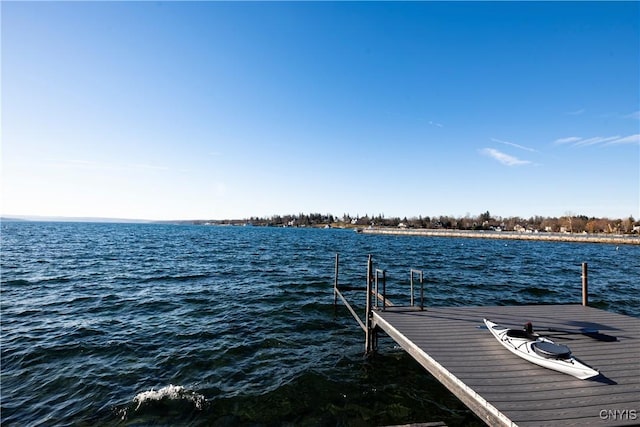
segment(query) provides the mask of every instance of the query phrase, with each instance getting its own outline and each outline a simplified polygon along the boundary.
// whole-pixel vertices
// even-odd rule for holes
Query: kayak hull
[[[484,323],[495,338],[507,349],[516,355],[534,364],[570,375],[580,379],[588,379],[599,375],[599,372],[583,363],[570,354],[568,347],[556,345],[553,341],[536,335],[523,333],[523,331],[518,331],[503,327],[489,320],[484,319]]]

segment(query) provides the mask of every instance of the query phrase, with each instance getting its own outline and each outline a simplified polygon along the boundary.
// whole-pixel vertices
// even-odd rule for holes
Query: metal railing
[[[386,271],[382,269],[374,269],[372,256],[368,255],[366,287],[358,286],[341,285],[339,282],[339,254],[335,254],[334,306],[337,314],[337,305],[338,299],[340,299],[365,333],[365,353],[370,354],[375,351],[377,344],[377,331],[375,326],[372,321],[373,316],[372,311],[381,309],[383,312],[387,308],[395,305],[387,299],[387,294]],[[347,291],[365,291],[366,297],[365,316],[362,320],[352,306],[347,300],[343,292]],[[424,311],[424,276],[421,270],[410,269],[410,302],[412,307],[415,307],[415,294],[414,277],[417,277],[420,285],[420,309]]]
[[[334,311],[338,312],[337,311],[337,302],[339,297],[343,303],[347,308],[359,325],[366,333],[367,327],[357,314],[349,302],[348,302],[343,293],[345,291],[366,291],[368,287],[359,287],[340,285],[338,277],[339,277],[339,254],[336,253],[335,258],[335,269],[334,292]]]
[[[419,279],[420,289],[420,310],[423,311],[424,309],[424,275],[422,270],[410,269],[410,304],[412,307],[415,306],[414,299],[414,275],[417,275]]]
[[[385,270],[377,269],[376,268],[374,278],[375,288],[375,292],[374,296],[375,300],[375,307],[378,308],[379,306],[379,301],[382,301],[382,310],[384,311],[386,306],[388,303],[386,297],[386,274]],[[380,294],[379,289],[380,277],[382,280],[382,289],[383,287],[382,295]]]

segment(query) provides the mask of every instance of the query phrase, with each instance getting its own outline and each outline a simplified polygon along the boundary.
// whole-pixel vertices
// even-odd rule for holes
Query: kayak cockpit
[[[568,346],[563,345],[559,345],[551,342],[545,341],[538,341],[530,345],[536,353],[541,356],[546,358],[559,359],[567,359],[571,357],[571,351]]]

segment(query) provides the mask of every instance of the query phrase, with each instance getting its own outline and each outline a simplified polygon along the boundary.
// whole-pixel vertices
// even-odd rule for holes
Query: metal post
[[[365,352],[367,355],[371,353],[373,348],[371,325],[371,310],[372,272],[372,257],[371,255],[368,256],[367,271],[366,302],[365,325]]]
[[[385,311],[386,309],[387,298],[386,297],[386,271],[384,270],[382,270],[383,290],[383,295],[382,310]]]
[[[382,311],[385,311],[386,301],[386,281],[385,270],[375,269],[375,295],[373,296],[376,302],[376,310],[379,305],[380,294],[379,291],[379,273],[383,274],[382,275],[383,284],[382,305]],[[375,326],[371,326],[370,334],[371,338],[370,342],[371,342],[370,354],[374,354],[377,350],[378,342],[378,331]],[[372,312],[370,315],[372,316]]]
[[[374,299],[374,305],[375,309],[378,309],[379,305],[379,292],[378,269],[375,269],[374,280],[374,291],[375,293],[373,297]]]
[[[413,276],[414,270],[412,269],[410,269],[410,306],[413,307],[414,305],[414,287]]]
[[[385,270],[375,269],[374,284],[375,282],[375,292],[374,296],[376,310],[379,306],[379,302],[381,295],[382,297],[382,310],[385,311],[386,301],[386,275]],[[383,287],[383,291],[382,295],[379,292],[379,282],[380,274],[382,277]]]
[[[420,306],[422,312],[424,309],[424,288],[423,271],[420,271],[420,276],[421,292],[420,297],[421,301]]]
[[[336,253],[335,258],[335,269],[334,290],[334,314],[335,316],[337,312],[338,286],[339,264],[339,255],[340,254]]]
[[[419,274],[419,282],[421,286],[420,291],[420,306],[421,310],[424,310],[424,288],[423,271],[421,270],[410,269],[410,274],[411,296],[411,304],[412,308],[415,304],[414,297],[414,274]]]
[[[582,262],[582,305],[584,306],[588,306],[588,267],[586,262]]]

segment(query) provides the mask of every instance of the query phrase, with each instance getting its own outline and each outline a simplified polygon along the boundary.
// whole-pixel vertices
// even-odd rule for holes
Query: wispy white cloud
[[[584,139],[582,139],[572,144],[575,146],[586,146],[600,144],[607,142],[609,142],[621,138],[619,137],[621,136],[617,135],[616,136],[606,137],[600,137],[600,136]]]
[[[126,164],[122,166],[129,169],[133,169],[160,170],[169,170],[169,168],[165,166],[152,165],[148,164]]]
[[[533,162],[526,160],[522,160],[492,148],[485,148],[481,150],[481,153],[507,166],[520,166],[530,164]]]
[[[619,135],[603,137],[599,136],[587,138],[571,136],[571,137],[560,138],[555,140],[555,144],[569,144],[575,147],[581,146],[604,145],[634,144],[640,144],[640,134],[635,134],[633,135],[625,136],[623,137]]]
[[[567,112],[565,113],[568,115],[579,115],[583,114],[586,110],[584,108],[573,111]]]
[[[608,142],[604,145],[623,144],[640,144],[640,134],[633,134],[635,135],[631,135],[614,140]]]
[[[495,138],[491,138],[491,141],[510,146],[531,152],[538,152],[535,149],[507,141],[502,140]]]
[[[428,124],[432,126],[434,126],[440,128],[444,127],[443,124],[432,121],[429,121]]]
[[[576,142],[581,140],[583,138],[581,137],[572,136],[570,137],[560,138],[555,140],[554,142],[557,144],[568,144]]]
[[[102,170],[115,169],[114,165],[109,163],[90,160],[76,159],[51,159],[49,162],[49,166],[62,169],[75,169],[98,170]]]
[[[640,110],[639,110],[624,116],[624,118],[628,118],[633,119],[640,120]]]
[[[601,114],[597,116],[598,118],[613,119],[629,119],[640,120],[640,111],[635,111],[627,114],[625,114],[618,112],[608,112]]]
[[[169,170],[169,167],[142,163],[113,163],[89,160],[69,159],[63,160],[54,160],[51,162],[51,166],[59,168],[68,169],[102,170],[112,171],[115,170]]]

